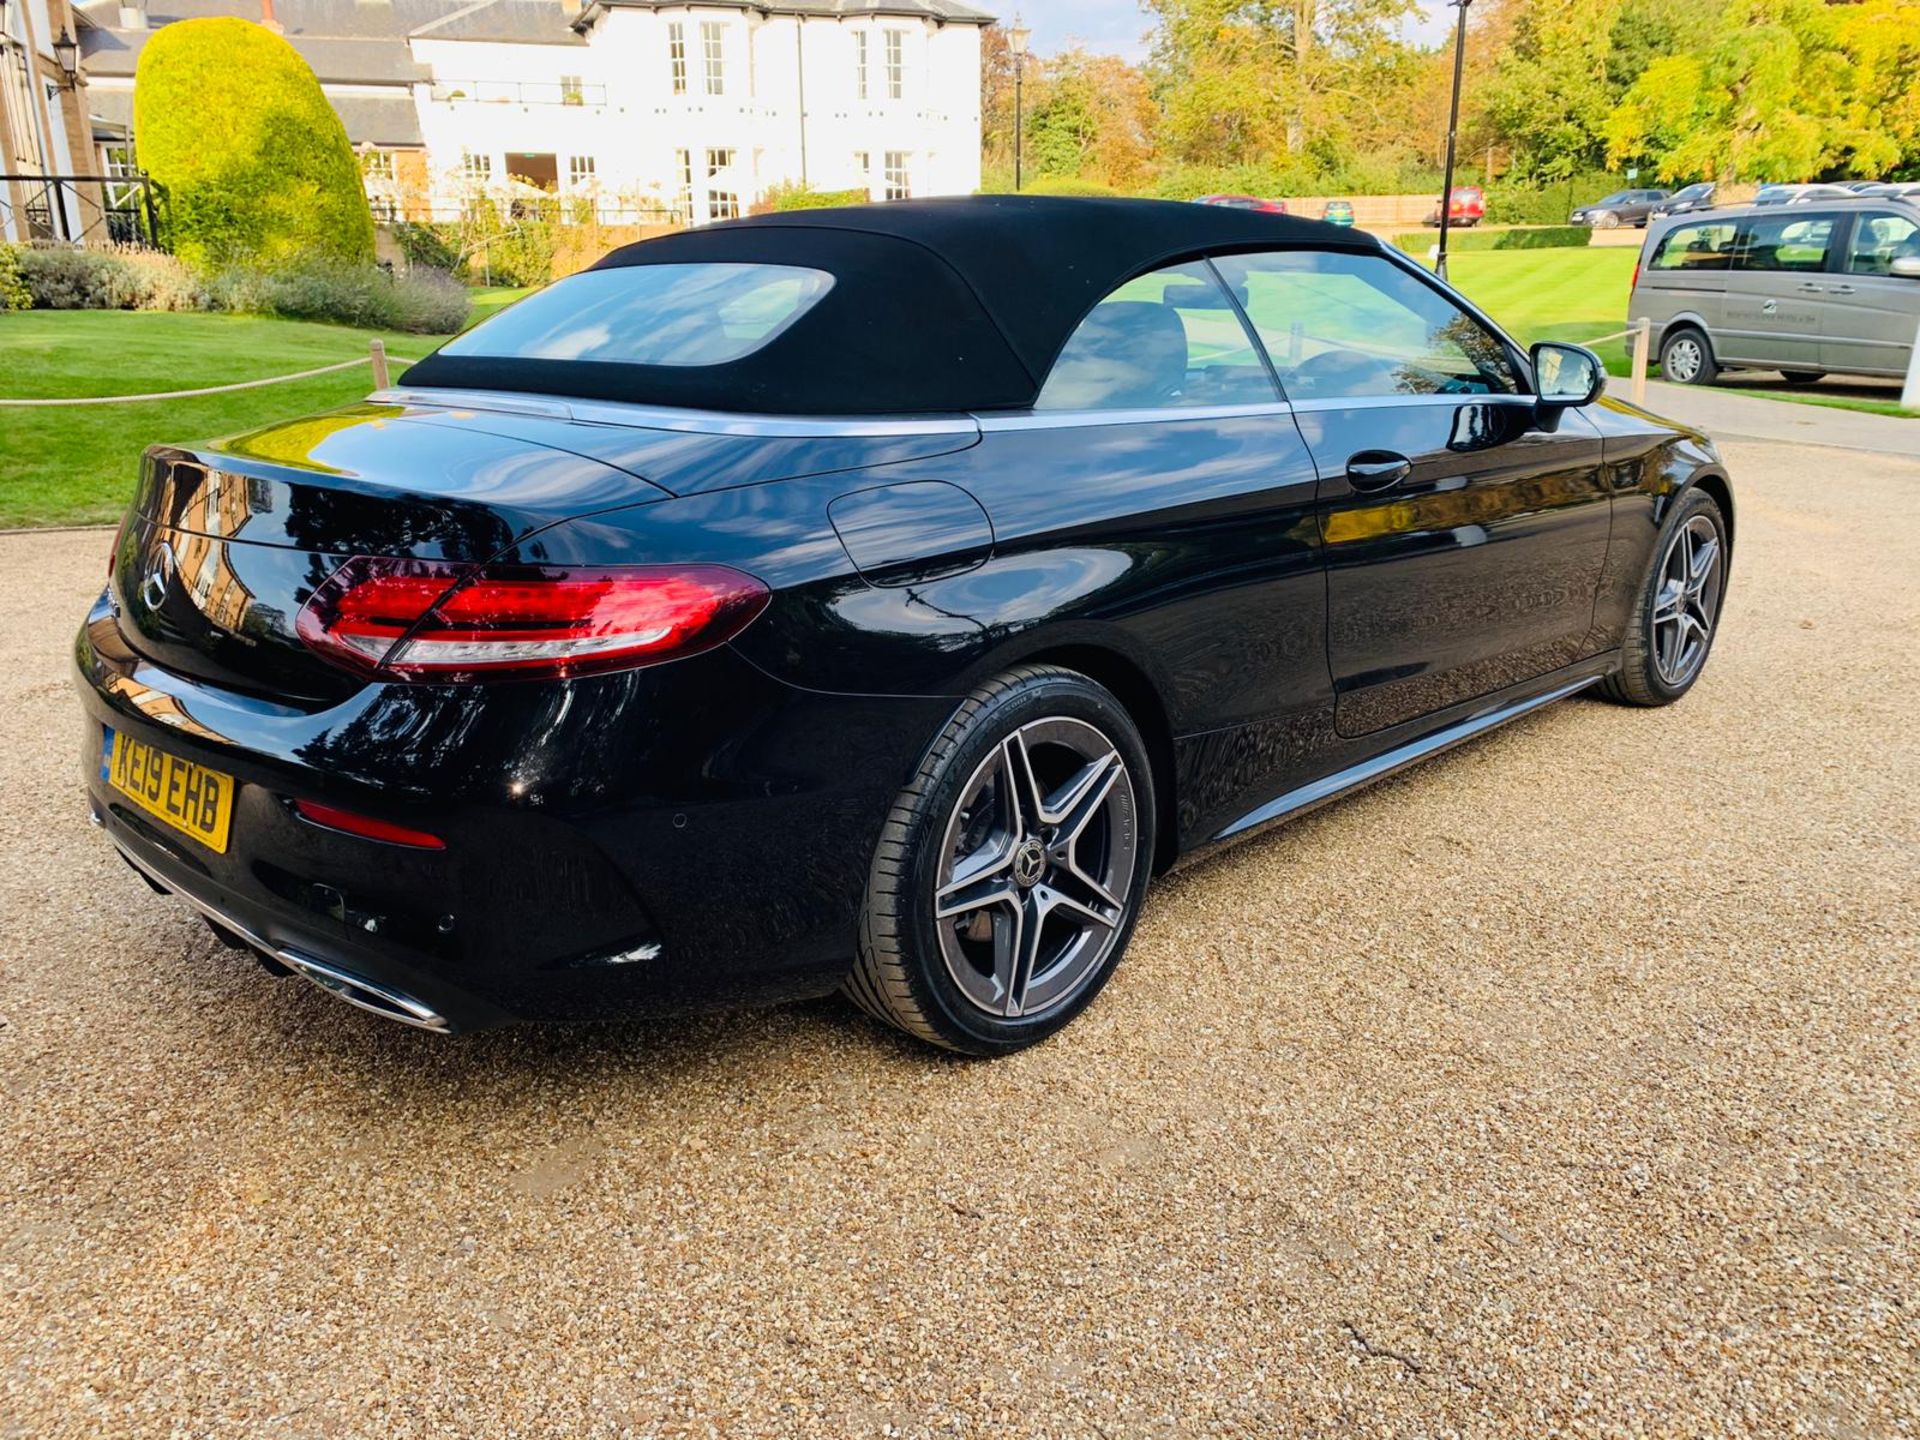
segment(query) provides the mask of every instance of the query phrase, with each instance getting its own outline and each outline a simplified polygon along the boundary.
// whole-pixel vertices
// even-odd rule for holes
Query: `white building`
[[[980,31],[992,17],[952,0],[524,0],[258,0],[114,0],[81,9],[89,105],[109,163],[120,162],[139,50],[155,28],[179,19],[218,14],[254,18],[277,28],[311,64],[355,143],[368,157],[369,187],[378,205],[427,194],[438,209],[477,187],[508,191],[517,183],[592,198],[606,220],[678,218],[694,224],[743,212],[777,185],[864,190],[875,199],[972,192],[980,181]]]

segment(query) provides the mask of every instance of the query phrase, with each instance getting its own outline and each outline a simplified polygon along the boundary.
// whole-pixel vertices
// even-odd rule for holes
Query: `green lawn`
[[[371,333],[334,325],[220,314],[38,311],[0,314],[0,395],[25,398],[159,392],[215,385],[303,370],[366,354]],[[127,501],[141,452],[152,442],[197,440],[357,400],[370,389],[370,371],[363,368],[310,380],[188,400],[93,406],[0,409],[0,528],[116,521]],[[417,357],[439,342],[432,336],[383,335],[390,356]]]
[[[1624,329],[1636,251],[1625,247],[1459,252],[1449,256],[1450,281],[1524,344],[1555,339],[1583,343],[1590,337]],[[1626,340],[1613,340],[1595,348],[1614,374],[1628,374],[1629,354]]]

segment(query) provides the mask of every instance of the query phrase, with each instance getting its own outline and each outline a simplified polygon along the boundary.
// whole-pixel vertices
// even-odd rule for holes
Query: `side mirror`
[[[1891,277],[1914,279],[1920,280],[1920,256],[1899,256],[1890,262],[1888,272]]]
[[[1587,405],[1599,397],[1605,388],[1606,373],[1600,360],[1592,351],[1578,345],[1556,342],[1540,342],[1531,346],[1530,357],[1535,377],[1537,398],[1542,407],[1569,408]]]

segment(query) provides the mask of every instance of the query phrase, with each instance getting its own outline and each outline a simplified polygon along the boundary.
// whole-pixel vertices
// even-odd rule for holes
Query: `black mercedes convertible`
[[[202,912],[220,940],[376,1013],[435,1031],[844,992],[877,1017],[940,1046],[987,1055],[1031,1044],[1068,1023],[1115,973],[1154,875],[1577,691],[1644,706],[1681,698],[1705,665],[1727,580],[1734,517],[1726,472],[1703,436],[1602,396],[1600,363],[1575,345],[1518,346],[1461,296],[1362,232],[1258,212],[1153,202],[992,197],[770,215],[638,243],[527,298],[444,346],[365,403],[191,448],[154,447],[77,648],[92,816],[135,870]]]

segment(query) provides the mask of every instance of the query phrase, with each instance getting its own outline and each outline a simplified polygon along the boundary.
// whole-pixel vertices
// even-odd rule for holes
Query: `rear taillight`
[[[306,644],[333,662],[376,678],[443,682],[565,677],[633,668],[698,653],[731,639],[765,608],[769,591],[759,580],[730,568],[712,565],[571,567],[466,564],[357,556],[339,568],[314,594],[298,615],[296,630]]]
[[[1641,271],[1641,264],[1638,258],[1636,259],[1630,283],[1630,294],[1633,290],[1637,290],[1638,282]]]
[[[320,827],[372,840],[419,849],[445,850],[445,842],[438,836],[399,825],[374,817],[317,802],[296,799],[292,802],[294,812],[301,818]]]

